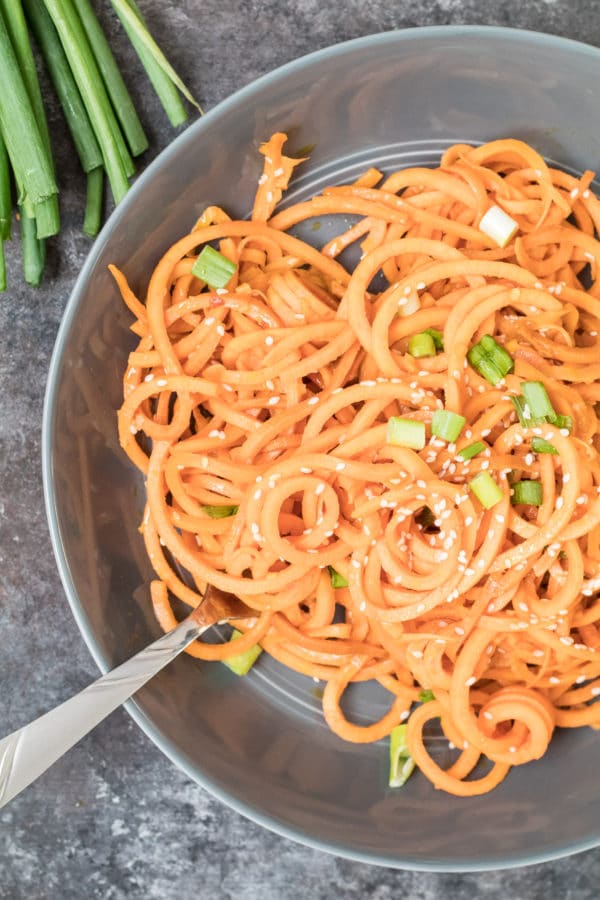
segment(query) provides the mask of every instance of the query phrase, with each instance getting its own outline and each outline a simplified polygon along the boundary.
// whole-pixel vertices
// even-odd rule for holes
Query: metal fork
[[[209,587],[200,605],[189,614],[178,626],[62,704],[9,735],[0,741],[0,808],[35,780],[108,715],[128,699],[151,678],[178,655],[193,641],[216,624],[222,624],[234,619],[251,617],[257,615],[238,598]]]

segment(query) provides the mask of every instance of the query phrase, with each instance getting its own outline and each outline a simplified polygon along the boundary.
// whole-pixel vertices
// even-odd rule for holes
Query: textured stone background
[[[298,898],[361,900],[434,900],[502,900],[585,900],[599,896],[600,849],[558,862],[510,872],[455,876],[397,872],[340,860],[271,835],[218,803],[171,765],[120,710],[0,814],[0,900],[78,900],[85,897],[112,900],[209,898],[213,900],[294,900]],[[97,673],[68,610],[52,557],[43,509],[40,463],[42,399],[50,353],[65,301],[90,245],[80,231],[84,186],[52,95],[47,91],[62,186],[63,233],[51,246],[44,287],[36,291],[18,283],[18,246],[10,247],[8,262],[14,279],[9,293],[0,300],[0,734],[9,732],[86,685]],[[168,4],[161,0],[140,0],[152,28],[206,110],[252,79],[306,52],[372,32],[419,25],[458,23],[507,25],[550,32],[600,45],[600,2],[594,0],[354,0],[325,3],[320,0],[202,0]],[[153,143],[146,162],[174,137],[106,2],[96,1]]]

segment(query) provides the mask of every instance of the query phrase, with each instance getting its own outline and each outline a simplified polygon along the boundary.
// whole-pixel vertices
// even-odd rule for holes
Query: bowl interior
[[[142,296],[151,270],[169,244],[190,228],[204,207],[215,202],[239,218],[248,214],[260,169],[258,144],[276,130],[287,131],[291,150],[313,144],[310,162],[301,169],[285,202],[306,198],[326,184],[350,180],[371,164],[388,171],[406,165],[434,165],[447,145],[512,136],[529,141],[545,156],[576,172],[599,165],[600,133],[596,126],[600,52],[569,41],[505,29],[433,28],[391,33],[351,42],[294,62],[233,96],[182,135],[142,177],[104,229],[78,281],[61,326],[49,378],[44,431],[44,468],[48,514],[63,582],[86,641],[103,670],[118,663],[160,635],[150,609],[147,586],[152,574],[138,530],[143,508],[143,482],[120,451],[115,430],[125,359],[133,344],[127,315],[106,268],[111,261],[124,269],[134,289]],[[482,869],[547,859],[600,843],[597,809],[600,793],[594,774],[598,740],[590,729],[557,735],[545,760],[516,769],[491,796],[466,800],[448,797],[417,775],[399,792],[387,788],[386,744],[347,745],[330,733],[320,714],[319,686],[265,658],[247,678],[239,679],[219,664],[202,664],[182,656],[138,694],[129,709],[151,738],[193,777],[230,805],[279,832],[343,855],[387,865],[448,870]],[[383,711],[385,700],[375,688],[359,688],[349,698],[353,717],[365,722]],[[340,223],[322,218],[318,231],[306,224],[302,235],[319,247]],[[435,755],[443,765],[448,745],[439,740]]]

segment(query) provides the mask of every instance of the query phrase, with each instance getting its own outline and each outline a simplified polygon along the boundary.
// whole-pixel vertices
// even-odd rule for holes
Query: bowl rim
[[[72,614],[91,655],[102,673],[106,673],[110,666],[97,641],[74,586],[62,541],[54,501],[53,456],[54,448],[52,436],[58,401],[58,378],[67,341],[82,299],[84,286],[104,249],[115,224],[127,216],[130,208],[145,187],[171,160],[182,146],[195,142],[214,119],[259,95],[264,86],[336,56],[351,53],[362,47],[409,43],[420,38],[445,40],[452,37],[495,38],[519,44],[543,46],[568,51],[600,61],[600,49],[584,42],[539,31],[487,25],[443,25],[412,27],[376,33],[331,45],[298,57],[254,79],[221,101],[190,125],[164,148],[136,179],[125,197],[110,215],[93,244],[68,298],[58,329],[49,365],[43,404],[41,454],[44,501],[51,543],[59,574]],[[269,814],[258,811],[196,769],[187,758],[151,720],[135,700],[130,699],[123,704],[129,715],[164,755],[193,781],[231,809],[274,833],[311,848],[357,862],[396,869],[443,873],[478,872],[521,867],[559,859],[600,846],[600,826],[596,835],[582,840],[567,842],[552,850],[534,852],[516,851],[497,858],[467,857],[456,863],[409,857],[403,858],[351,849],[337,841],[316,839],[299,827],[292,827]]]

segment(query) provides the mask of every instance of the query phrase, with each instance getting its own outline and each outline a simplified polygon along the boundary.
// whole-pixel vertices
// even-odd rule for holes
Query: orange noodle
[[[354,183],[329,187],[317,197],[274,212],[298,161],[282,155],[286,136],[278,133],[260,148],[265,163],[250,221],[233,221],[218,207],[208,207],[190,233],[169,248],[152,273],[144,302],[137,299],[121,271],[111,267],[140,339],[125,374],[119,431],[122,447],[146,478],[147,501],[141,530],[156,575],[151,598],[162,628],[174,627],[173,597],[193,608],[209,583],[241,597],[257,614],[242,622],[240,639],[216,646],[196,641],[188,651],[201,660],[225,660],[259,644],[278,661],[326,684],[322,701],[326,721],[338,737],[353,742],[379,741],[406,718],[409,753],[434,786],[462,797],[485,793],[504,779],[510,768],[544,756],[555,727],[600,726],[600,583],[600,278],[600,202],[591,191],[592,172],[579,178],[549,167],[534,149],[516,139],[449,148],[436,169],[411,168],[385,176],[372,168]],[[339,705],[349,683],[375,680],[391,694],[386,712],[369,726],[350,722]],[[193,272],[198,254],[208,243],[236,268],[225,287],[212,288]],[[292,226],[316,216],[339,217],[340,233],[319,250],[289,233]],[[444,771],[429,754],[423,728],[434,718],[461,755]],[[471,353],[485,335],[511,365],[489,380]],[[514,403],[532,382],[543,392],[553,411],[541,416]],[[455,439],[432,433],[434,415],[442,410],[466,420]],[[423,448],[389,435],[393,416],[424,432]],[[482,221],[491,208],[515,227],[502,241]],[[417,354],[410,341],[425,334],[438,341],[433,353]],[[338,257],[357,243],[362,256],[351,272]],[[490,503],[470,484],[478,474],[496,494]],[[417,706],[422,689],[433,692],[435,700]],[[478,441],[483,445],[467,459],[460,452]]]

